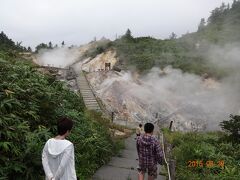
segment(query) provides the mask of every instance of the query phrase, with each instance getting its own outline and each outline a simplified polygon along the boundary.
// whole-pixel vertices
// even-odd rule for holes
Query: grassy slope
[[[174,68],[178,68],[185,72],[193,73],[201,75],[205,73],[213,76],[220,77],[222,72],[220,69],[216,69],[215,65],[210,65],[204,57],[198,54],[195,49],[191,49],[187,47],[185,42],[183,42],[176,40],[158,40],[148,37],[143,38],[135,38],[128,40],[123,38],[115,41],[113,46],[117,49],[117,53],[121,63],[126,67],[134,66],[141,73],[146,72],[153,67],[158,67],[162,68],[170,65],[174,67]]]
[[[240,179],[240,170],[239,172],[240,164],[240,148],[239,144],[233,144],[226,139],[226,134],[221,132],[198,133],[196,132],[185,133],[177,132],[170,132],[164,129],[164,133],[168,143],[171,143],[173,147],[173,156],[177,161],[177,165],[176,172],[178,180],[186,180],[191,179],[198,180],[207,179],[205,180],[220,179]],[[209,161],[213,161],[214,165],[212,166],[209,165]],[[191,164],[194,160],[198,164]],[[220,162],[224,162],[224,166],[221,166]]]

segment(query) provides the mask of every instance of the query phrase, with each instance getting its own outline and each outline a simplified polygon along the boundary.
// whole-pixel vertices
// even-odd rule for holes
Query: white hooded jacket
[[[70,141],[66,140],[62,140],[51,138],[46,143],[43,150],[42,155],[42,162],[46,177],[46,180],[51,180],[49,179],[53,178],[53,180],[76,180],[75,164],[74,155],[74,147],[72,143]]]

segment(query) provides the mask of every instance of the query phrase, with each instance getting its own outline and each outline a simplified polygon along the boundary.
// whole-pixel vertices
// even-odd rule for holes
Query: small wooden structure
[[[111,63],[105,63],[105,72],[107,70],[111,70]]]

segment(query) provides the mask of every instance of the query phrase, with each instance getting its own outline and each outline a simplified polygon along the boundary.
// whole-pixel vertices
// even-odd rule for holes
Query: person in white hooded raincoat
[[[59,119],[57,127],[58,133],[58,135],[54,138],[49,139],[46,143],[42,152],[42,162],[44,170],[46,176],[46,180],[77,180],[75,169],[74,148],[73,144],[69,141],[65,139],[69,134],[71,129],[72,129],[73,124],[72,120],[65,117],[60,119]]]

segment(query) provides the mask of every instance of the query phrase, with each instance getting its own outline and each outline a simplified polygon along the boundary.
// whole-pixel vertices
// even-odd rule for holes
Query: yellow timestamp
[[[191,168],[201,167],[205,167],[210,168],[217,166],[223,168],[224,168],[225,165],[224,160],[220,160],[216,162],[215,162],[211,160],[204,161],[202,160],[190,160],[187,162],[187,166]]]

